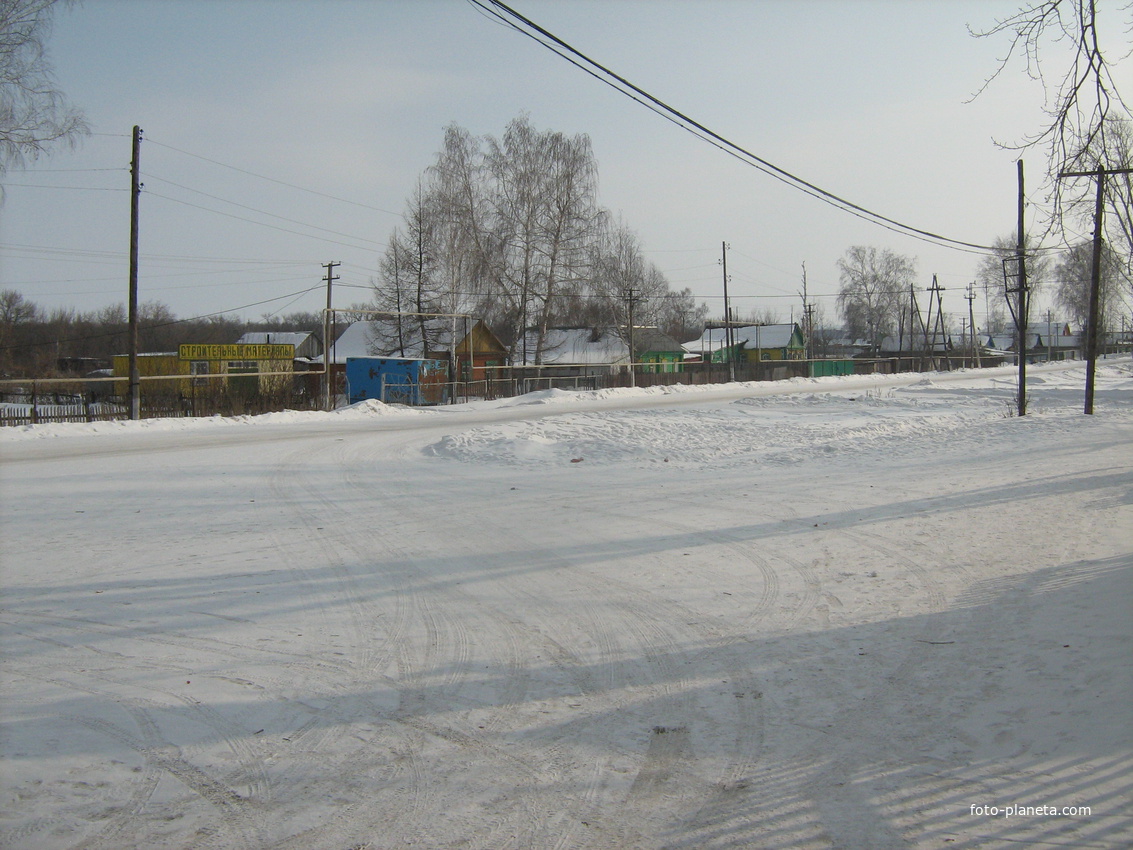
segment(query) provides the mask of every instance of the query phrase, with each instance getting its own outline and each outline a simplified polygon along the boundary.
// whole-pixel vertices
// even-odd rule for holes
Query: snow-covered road
[[[1131,846],[1133,839],[1133,380],[1126,362],[1099,371],[1097,416],[1081,416],[1081,366],[1031,369],[1031,416],[1012,417],[1012,370],[701,388],[536,394],[516,400],[417,412],[367,404],[332,414],[279,414],[255,419],[48,426],[2,432],[1,678],[2,848],[614,848]],[[1090,806],[1090,814],[1003,817],[1004,806]],[[1000,815],[972,814],[971,806],[1000,806]]]

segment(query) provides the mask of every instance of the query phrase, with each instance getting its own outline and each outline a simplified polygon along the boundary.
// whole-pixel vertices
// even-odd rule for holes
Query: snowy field
[[[1030,368],[1030,415],[1013,417],[1014,370],[583,393],[548,393],[434,410],[402,410],[371,402],[333,413],[278,414],[251,418],[34,426],[0,432],[3,537],[0,610],[0,848],[278,848],[284,850],[383,848],[1126,848],[1133,842],[1133,374],[1126,360],[1099,367],[1095,416],[1082,415],[1082,364]]]

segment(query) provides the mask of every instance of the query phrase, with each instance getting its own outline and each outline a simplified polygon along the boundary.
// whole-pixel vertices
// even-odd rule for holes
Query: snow
[[[2,429],[0,848],[77,848],[646,848],[1125,847],[1133,845],[1133,370],[1127,359],[1098,368],[1095,416],[1082,415],[1082,363],[1029,368],[1029,416],[1015,418],[1013,369],[591,392],[548,391],[506,401],[417,410],[366,402],[330,413],[36,426]],[[1009,806],[1090,807],[1090,814],[1005,814]]]

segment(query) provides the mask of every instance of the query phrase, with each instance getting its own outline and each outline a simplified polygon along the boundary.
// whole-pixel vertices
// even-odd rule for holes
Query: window
[[[190,375],[195,376],[208,375],[210,372],[208,361],[190,361]],[[207,379],[200,377],[194,377],[191,381],[191,385],[195,387],[200,386],[206,386],[208,383]]]

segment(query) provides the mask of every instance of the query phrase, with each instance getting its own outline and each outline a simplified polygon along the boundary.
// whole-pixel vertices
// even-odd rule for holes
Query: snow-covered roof
[[[677,340],[655,327],[639,327],[635,326],[633,339],[635,350],[639,356],[651,352],[670,352],[675,353],[682,352],[683,347]]]
[[[387,356],[408,359],[434,359],[441,352],[448,352],[452,346],[453,332],[450,325],[438,327],[432,322],[429,327],[430,340],[427,352],[421,337],[420,327],[414,318],[406,318],[402,320],[401,334],[398,333],[397,320],[392,318],[355,321],[330,345],[334,363],[344,363],[347,357]],[[465,338],[463,327],[457,327],[457,339],[462,345]],[[470,335],[481,323],[478,319],[469,330]],[[313,362],[322,362],[321,356],[315,356]]]
[[[1055,325],[1052,333],[1048,333],[1046,329],[1033,325],[1026,331],[1027,349],[1040,348],[1069,349],[1076,349],[1082,345],[1081,334],[1073,333],[1066,335],[1061,332],[1059,326]],[[1016,335],[1012,332],[993,334],[986,338],[987,347],[1007,351],[1014,351]]]
[[[311,336],[311,332],[270,332],[254,331],[244,333],[235,343],[240,344],[260,344],[293,345],[297,349]]]
[[[545,335],[541,361],[543,365],[611,365],[629,363],[629,346],[611,329],[574,328],[548,329]],[[538,340],[536,331],[529,331],[526,337],[526,345],[517,346],[516,357],[526,365],[535,365]]]
[[[787,347],[798,330],[798,325],[794,323],[755,325],[731,328],[734,344],[751,350],[783,348]],[[692,352],[720,351],[726,347],[726,328],[721,328],[706,329],[700,338],[684,344],[685,350]]]

